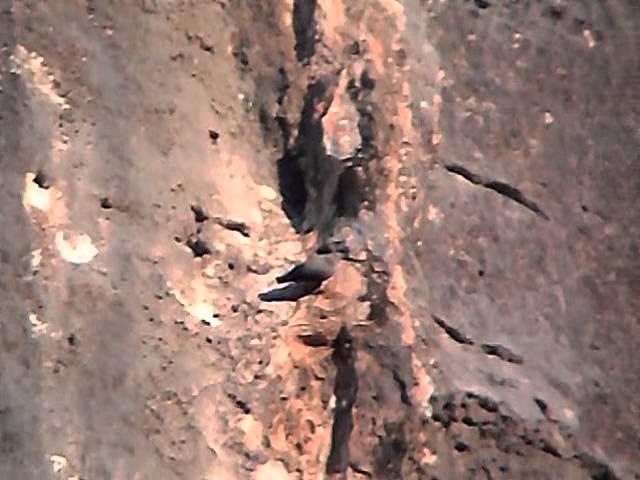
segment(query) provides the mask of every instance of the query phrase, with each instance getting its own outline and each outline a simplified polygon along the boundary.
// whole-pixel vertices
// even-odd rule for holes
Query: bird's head
[[[341,240],[332,240],[327,242],[323,242],[317,249],[315,252],[321,255],[325,255],[334,253],[338,253],[342,256],[348,256],[350,251],[345,241]]]

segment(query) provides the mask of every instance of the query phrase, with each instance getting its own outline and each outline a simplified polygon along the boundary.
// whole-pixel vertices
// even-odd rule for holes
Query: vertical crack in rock
[[[507,183],[500,181],[486,178],[478,174],[471,172],[463,166],[456,164],[446,164],[445,169],[451,173],[459,176],[471,183],[489,189],[521,205],[548,221],[549,217],[535,202],[529,199],[517,188]]]
[[[326,473],[330,475],[345,472],[349,464],[349,442],[353,426],[352,408],[357,398],[358,386],[357,372],[355,366],[355,351],[353,343],[353,338],[346,326],[342,326],[333,344],[332,359],[336,368],[334,391],[336,402],[331,440],[331,447],[326,466]]]
[[[398,371],[394,369],[392,373],[393,374],[393,378],[397,385],[400,391],[400,396],[402,403],[408,406],[412,405],[410,398],[408,394],[407,384],[406,383]]]
[[[385,422],[384,427],[384,436],[380,438],[379,443],[376,448],[376,474],[375,478],[394,479],[402,478],[402,464],[407,453],[409,446],[404,431],[402,423],[396,422]]]
[[[388,295],[389,275],[385,269],[381,271],[374,268],[375,263],[382,263],[382,260],[372,253],[368,252],[367,257],[367,261],[370,267],[365,273],[367,284],[367,289],[365,296],[370,302],[370,308],[367,320],[375,323],[381,325],[387,322],[389,318],[387,312],[387,307],[390,302]]]
[[[357,127],[361,142],[360,146],[352,161],[356,165],[363,167],[365,179],[364,185],[362,190],[363,200],[367,201],[371,210],[375,211],[377,203],[377,199],[375,193],[376,189],[375,174],[374,176],[375,166],[371,163],[378,155],[378,148],[375,142],[376,128],[375,119],[373,113],[377,108],[371,98],[371,94],[374,87],[366,70],[364,70],[360,76],[359,83],[354,79],[350,79],[346,88],[358,114],[358,120]]]
[[[314,16],[317,4],[317,0],[294,0],[293,13],[293,28],[296,40],[295,47],[296,57],[297,61],[304,64],[308,63],[310,58],[315,54],[315,48],[316,26]]]
[[[282,208],[297,233],[308,233],[317,228],[320,238],[326,238],[331,232],[335,218],[337,193],[342,166],[336,158],[327,155],[323,140],[323,131],[322,120],[332,102],[336,79],[336,75],[326,75],[308,85],[298,127],[298,134],[292,147],[286,147],[283,155],[278,163],[279,188],[283,199]]]

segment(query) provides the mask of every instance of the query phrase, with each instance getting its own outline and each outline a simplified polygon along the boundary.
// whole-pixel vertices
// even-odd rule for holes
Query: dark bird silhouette
[[[272,289],[266,292],[259,293],[258,298],[262,301],[266,302],[289,301],[297,301],[297,300],[313,293],[318,290],[322,282],[316,282],[306,282],[292,283],[284,287]]]
[[[277,283],[299,282],[310,281],[318,281],[322,282],[328,279],[334,274],[336,265],[340,259],[337,253],[331,252],[322,254],[316,252],[309,257],[305,262],[297,265],[288,272],[275,278]]]
[[[310,256],[302,263],[295,265],[292,269],[276,278],[277,284],[292,283],[290,285],[259,294],[258,298],[263,301],[295,301],[316,291],[322,283],[333,276],[337,264],[341,258],[348,254],[348,249],[343,242],[336,241],[323,244]]]

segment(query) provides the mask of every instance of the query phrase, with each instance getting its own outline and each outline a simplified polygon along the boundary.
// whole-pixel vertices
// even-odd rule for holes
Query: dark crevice
[[[534,401],[540,410],[542,414],[546,417],[548,416],[548,407],[547,403],[543,400],[539,398],[535,397]]]
[[[251,237],[250,236],[250,230],[249,226],[245,223],[241,221],[227,219],[216,217],[215,222],[222,227],[228,230],[236,232],[247,238]]]
[[[469,445],[461,441],[457,441],[454,446],[455,450],[461,453],[469,451],[470,449]]]
[[[376,106],[372,100],[371,93],[375,86],[375,81],[365,69],[358,80],[351,78],[347,85],[347,92],[358,113],[358,129],[361,140],[361,145],[351,161],[355,166],[362,167],[365,179],[362,191],[362,198],[368,203],[368,207],[371,211],[375,211],[377,200],[375,184],[374,180],[378,172],[374,161],[378,155],[378,150],[375,144],[376,124],[373,112],[377,111]]]
[[[202,223],[206,221],[209,217],[205,211],[204,208],[199,205],[195,204],[191,204],[191,210],[194,216],[194,219],[196,223]]]
[[[336,399],[331,439],[331,446],[326,466],[326,473],[330,475],[344,473],[349,466],[349,442],[354,423],[352,412],[352,408],[357,398],[358,386],[358,379],[355,364],[355,350],[352,337],[346,326],[342,326],[333,343],[332,359],[336,369],[334,392]]]
[[[240,399],[233,393],[228,393],[227,395],[229,399],[233,402],[235,406],[239,409],[246,415],[250,414],[251,413],[251,409],[246,402]]]
[[[456,164],[446,164],[445,169],[451,173],[462,177],[471,183],[486,188],[495,192],[523,206],[546,220],[550,220],[547,214],[534,202],[526,198],[522,192],[517,188],[512,186],[505,182],[489,179],[477,174],[471,172],[463,166]]]
[[[459,417],[457,413],[455,404],[453,403],[454,395],[449,393],[441,396],[432,395],[429,401],[432,407],[433,411],[431,418],[436,422],[441,424],[447,429],[451,423],[459,421]]]
[[[474,345],[474,342],[460,331],[454,327],[450,325],[444,320],[436,315],[432,315],[432,318],[437,325],[444,330],[447,335],[456,342],[461,344],[470,345]]]
[[[208,132],[209,138],[212,143],[212,144],[216,145],[218,142],[220,136],[218,132],[212,129],[209,129]]]
[[[319,332],[315,332],[313,333],[303,334],[299,334],[298,337],[302,342],[306,346],[314,348],[321,347],[326,347],[330,345],[329,339],[323,333]]]
[[[303,64],[308,64],[311,57],[315,54],[316,30],[315,18],[314,18],[317,0],[294,0],[293,13],[293,28],[296,40],[295,44],[296,60]]]
[[[285,99],[289,89],[290,84],[286,70],[283,66],[278,69],[278,85],[277,89],[278,91],[277,104],[281,106],[283,105]]]
[[[382,260],[369,251],[367,254],[367,262],[369,266],[365,273],[367,289],[365,297],[370,303],[369,314],[368,312],[367,321],[374,322],[379,325],[385,324],[389,319],[387,308],[390,302],[388,295],[389,276],[387,272],[377,270],[372,266]]]
[[[539,447],[542,452],[543,452],[553,456],[557,458],[563,458],[563,457],[556,447],[547,441],[543,439],[541,439]]]
[[[589,473],[591,480],[619,480],[619,478],[608,465],[600,461],[591,455],[586,453],[580,453],[574,457],[581,465]]]
[[[298,134],[292,147],[288,146],[290,132],[287,124],[280,121],[285,151],[278,163],[279,190],[282,196],[282,208],[297,233],[309,233],[317,227],[327,231],[335,210],[334,202],[340,169],[339,161],[327,155],[324,145],[322,119],[332,102],[332,85],[335,81],[335,76],[328,76],[317,80],[308,85],[298,127]],[[320,105],[322,110],[318,111]]]
[[[212,253],[210,248],[208,244],[203,240],[199,238],[193,239],[194,238],[189,238],[186,243],[189,248],[190,248],[192,252],[195,257],[202,257],[206,255],[210,255]]]
[[[292,151],[286,151],[278,162],[277,167],[279,182],[279,189],[282,196],[282,209],[297,233],[301,233],[305,230],[304,223],[304,218],[308,196],[305,184],[305,176],[304,171],[300,163],[300,156]]]
[[[567,8],[563,5],[550,5],[543,11],[543,16],[550,18],[554,22],[558,22],[563,19],[566,12],[565,9]]]
[[[486,396],[476,394],[472,392],[467,392],[467,397],[476,399],[479,407],[486,411],[491,413],[495,413],[499,411],[499,406],[497,402],[491,398]]]
[[[473,427],[478,425],[478,423],[471,417],[467,415],[466,415],[461,419],[462,423],[468,426]]]
[[[283,150],[286,153],[288,150],[291,137],[291,127],[286,116],[281,113],[277,113],[275,117],[275,122],[279,129],[282,140]]]
[[[347,166],[341,173],[339,177],[335,200],[336,208],[336,216],[346,218],[357,218],[363,200],[361,180],[354,166]]]
[[[485,0],[474,0],[474,4],[475,4],[477,8],[482,9],[486,9],[490,7],[491,5],[491,3],[489,1]]]
[[[43,189],[49,189],[51,185],[50,179],[49,179],[48,175],[41,170],[39,170],[38,172],[37,170],[35,177],[33,178],[33,182],[39,187]]]
[[[486,480],[493,480],[493,477],[490,470],[486,465],[482,465],[481,468],[482,471],[485,475]]]
[[[361,54],[361,49],[360,45],[358,41],[354,41],[349,44],[345,46],[343,50],[346,54],[350,55],[357,56]]]
[[[275,117],[272,117],[269,112],[266,105],[262,104],[258,106],[258,119],[262,135],[262,139],[264,144],[273,146],[274,148],[278,147],[278,140],[277,135],[274,134],[276,123]]]
[[[375,449],[375,474],[374,478],[395,479],[402,478],[402,465],[408,450],[407,440],[404,433],[402,424],[394,422],[384,422],[384,435],[380,438],[379,443]]]
[[[100,200],[100,207],[103,209],[108,210],[113,208],[113,204],[111,200],[107,197],[102,197]]]
[[[251,50],[251,45],[250,47],[249,40],[245,37],[240,37],[238,41],[232,50],[232,54],[238,63],[241,71],[247,71],[250,63],[250,60],[247,52]]]
[[[350,467],[354,472],[359,474],[368,478],[373,478],[373,474],[369,471],[365,469],[357,464],[351,462]]]
[[[372,91],[375,89],[376,83],[375,78],[371,77],[367,69],[363,70],[360,76],[360,85],[363,90],[368,91]]]
[[[400,392],[400,396],[402,403],[408,406],[412,405],[410,398],[408,394],[406,382],[402,378],[398,372],[394,368],[393,372],[393,379],[397,384],[399,388]]]
[[[483,352],[488,355],[496,357],[504,361],[509,363],[520,364],[524,363],[523,357],[515,353],[508,348],[502,345],[498,344],[482,344],[480,347]]]

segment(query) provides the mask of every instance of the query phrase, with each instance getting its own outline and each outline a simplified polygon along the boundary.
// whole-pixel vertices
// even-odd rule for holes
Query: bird
[[[293,282],[317,282],[315,281],[323,282],[329,279],[334,274],[336,266],[340,259],[340,251],[324,244],[302,263],[298,264],[285,274],[275,277],[278,284]]]
[[[258,298],[263,301],[294,301],[315,291],[327,280],[333,276],[337,264],[344,256],[348,255],[348,248],[343,242],[335,241],[321,244],[305,261],[296,265],[287,272],[275,278],[278,284],[290,283],[291,285],[259,294]]]

